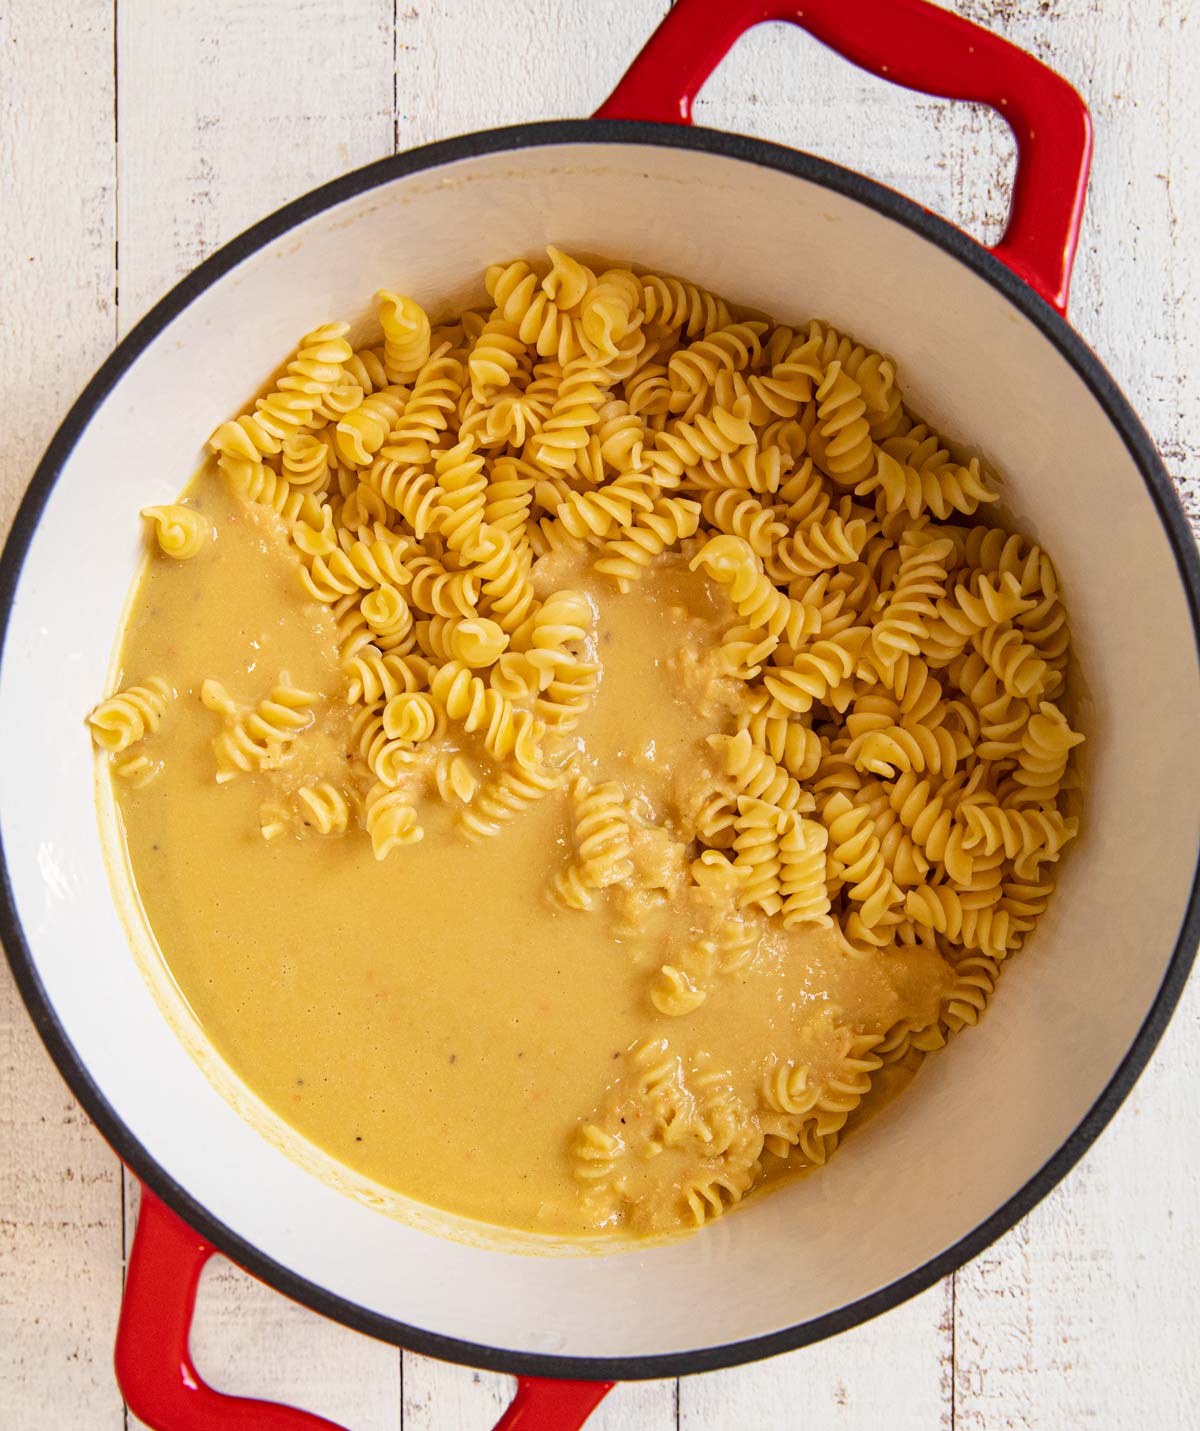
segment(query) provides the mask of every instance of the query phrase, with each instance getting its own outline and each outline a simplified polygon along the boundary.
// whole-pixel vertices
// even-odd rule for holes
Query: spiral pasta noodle
[[[838,793],[831,798],[821,813],[828,831],[832,875],[844,885],[849,898],[861,904],[861,918],[868,927],[882,922],[892,907],[900,902],[902,895],[883,858],[881,847],[865,810],[854,806],[846,795]]]
[[[344,465],[356,467],[368,466],[374,455],[384,444],[404,409],[410,395],[408,388],[390,385],[366,397],[337,423],[335,440],[338,456]]]
[[[208,708],[222,717],[225,727],[213,738],[212,745],[216,761],[216,779],[219,784],[228,782],[240,774],[269,768],[278,762],[285,750],[314,720],[314,706],[321,698],[320,693],[307,691],[292,684],[285,671],[269,694],[248,710],[241,710],[222,684],[212,679],[204,680],[201,689],[201,699]]]
[[[787,535],[788,529],[774,514],[752,495],[743,495],[736,489],[706,491],[701,503],[704,518],[715,530],[744,540],[756,555],[764,560],[770,557],[781,539]]]
[[[351,537],[327,556],[315,556],[309,566],[301,565],[299,569],[301,584],[306,592],[319,602],[332,603],[345,596],[385,585],[402,589],[414,579],[404,560],[407,544],[384,540],[366,541]]]
[[[86,718],[93,741],[98,748],[115,756],[157,731],[174,693],[162,677],[155,676],[140,684],[127,687],[98,704]]]
[[[555,878],[555,892],[560,901],[570,908],[591,908],[591,891],[605,888],[626,881],[632,874],[630,820],[621,787],[616,781],[594,786],[585,779],[575,783],[572,793],[574,833],[577,860]]]
[[[338,835],[346,833],[351,820],[351,806],[344,792],[328,782],[323,781],[311,786],[302,786],[297,792],[297,802],[301,809],[301,820],[322,835]]]
[[[614,537],[604,544],[601,555],[594,563],[595,570],[611,578],[622,592],[629,591],[653,560],[665,551],[695,533],[699,520],[699,504],[685,499],[663,497],[655,502],[651,510],[638,515]]]
[[[724,535],[710,538],[691,561],[692,569],[703,568],[718,582],[729,587],[730,596],[740,615],[752,626],[760,627],[773,637],[785,636],[792,645],[798,645],[809,628],[810,619],[804,607],[777,589],[765,574],[761,561],[747,540],[738,536]]]
[[[483,608],[500,628],[510,635],[522,626],[535,602],[528,551],[516,548],[507,532],[501,527],[483,524],[473,554],[474,570],[481,584],[481,600]]]
[[[379,315],[384,337],[383,364],[387,375],[393,383],[407,381],[424,366],[429,357],[431,337],[431,327],[425,312],[413,299],[382,289],[378,294]]]
[[[827,886],[826,853],[828,833],[820,824],[793,816],[785,826],[779,842],[780,859],[779,888],[784,926],[789,927],[805,923],[828,926],[830,903]]]
[[[418,843],[424,838],[424,832],[417,820],[417,813],[407,794],[378,781],[368,792],[364,809],[364,827],[369,835],[376,860],[384,860],[394,850]]]
[[[435,445],[449,426],[459,401],[465,378],[463,366],[443,345],[426,357],[415,377],[410,394],[380,450],[380,456],[388,461],[407,464],[428,462]]]
[[[196,556],[203,548],[210,535],[210,527],[199,512],[180,504],[144,507],[139,515],[154,523],[157,546],[162,553],[177,560],[186,560]]]
[[[632,524],[636,515],[651,511],[659,489],[654,479],[647,473],[633,472],[619,476],[607,486],[583,492],[568,492],[557,508],[557,519],[571,537],[588,540],[605,538],[614,527],[625,528]]]
[[[948,562],[953,551],[949,540],[926,541],[920,534],[914,534],[914,539],[902,541],[900,548],[900,564],[896,574],[895,585],[883,615],[872,629],[871,644],[876,657],[887,666],[903,654],[918,655],[927,632],[927,622],[936,616],[936,602],[945,598]]]
[[[460,723],[467,733],[481,732],[485,749],[495,760],[502,761],[512,757],[518,766],[527,770],[535,768],[540,762],[540,732],[538,724],[530,712],[516,709],[509,700],[488,686],[467,667],[451,660],[441,667],[431,679],[430,692],[432,698],[450,720]]]
[[[533,444],[532,458],[538,465],[550,471],[571,472],[576,466],[579,455],[588,444],[589,430],[600,421],[599,413],[611,381],[604,367],[585,355],[564,362],[561,380],[552,408]]]
[[[672,395],[670,411],[691,413],[714,385],[722,372],[739,371],[756,362],[761,352],[761,337],[768,327],[764,322],[732,323],[706,335],[674,353],[667,364]]]
[[[430,616],[453,617],[471,617],[476,615],[480,584],[479,577],[471,570],[448,570],[439,558],[425,555],[412,558],[406,566],[411,583],[409,591],[413,606]]]
[[[551,272],[541,280],[528,263],[520,261],[507,265],[493,265],[484,276],[488,292],[503,320],[511,324],[523,344],[530,346],[543,358],[554,357],[565,364],[582,353],[578,325],[572,314],[594,283],[594,277],[588,269],[552,246],[546,251],[551,259]]]
[[[781,838],[787,826],[786,817],[780,809],[767,801],[747,796],[737,796],[733,830],[734,867],[742,877],[738,901],[744,906],[757,906],[769,915],[777,914],[782,908],[781,876],[782,866]]]
[[[507,824],[532,804],[545,798],[563,784],[562,772],[548,765],[530,769],[506,769],[494,780],[480,790],[476,799],[459,817],[459,827],[469,840],[496,837]]]

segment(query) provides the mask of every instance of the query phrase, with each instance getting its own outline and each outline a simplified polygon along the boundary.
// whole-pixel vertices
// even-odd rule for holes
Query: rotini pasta
[[[563,783],[562,771],[551,767],[544,766],[534,769],[506,769],[494,780],[480,790],[476,799],[459,817],[460,828],[468,839],[475,840],[497,836],[502,829],[531,804],[543,799]]]
[[[555,892],[562,903],[574,908],[591,908],[590,890],[606,888],[629,879],[632,874],[630,820],[620,785],[613,781],[594,787],[587,780],[579,780],[572,789],[574,836],[577,860],[555,879]]]
[[[423,839],[424,831],[417,821],[417,814],[406,793],[378,781],[368,792],[365,805],[364,824],[377,860],[383,860],[395,849],[418,843]]]
[[[201,686],[201,700],[207,708],[222,717],[223,729],[211,740],[216,761],[216,782],[225,783],[246,772],[271,768],[278,764],[287,748],[314,720],[313,706],[321,699],[320,693],[307,691],[293,685],[285,671],[272,691],[254,706],[244,709],[239,707],[220,682],[206,679]]]
[[[186,560],[198,555],[208,538],[211,530],[200,512],[180,504],[143,507],[140,515],[154,524],[157,546],[164,554],[177,560]]]
[[[423,367],[429,356],[431,336],[430,323],[423,309],[412,299],[383,290],[378,293],[380,323],[383,329],[384,343],[383,365],[387,375],[393,383],[407,381]]]
[[[626,592],[642,575],[651,562],[665,551],[695,533],[699,520],[699,504],[685,499],[660,498],[650,511],[641,513],[615,537],[604,544],[601,556],[594,562],[595,570],[611,578],[622,592]]]
[[[302,786],[297,792],[297,802],[300,807],[302,822],[323,835],[339,835],[345,833],[350,823],[352,811],[351,804],[344,792],[328,782],[323,781],[311,786]]]
[[[143,684],[130,686],[99,703],[87,717],[93,740],[98,748],[113,755],[118,755],[157,730],[174,693],[162,677],[154,676]]]

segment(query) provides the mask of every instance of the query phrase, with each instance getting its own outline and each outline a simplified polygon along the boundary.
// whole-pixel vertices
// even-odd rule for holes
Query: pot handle
[[[145,1187],[129,1262],[115,1348],[115,1367],[118,1384],[129,1410],[152,1431],[346,1431],[323,1417],[279,1404],[218,1393],[206,1384],[194,1366],[189,1352],[189,1337],[200,1273],[217,1249],[189,1227]],[[495,1431],[577,1431],[613,1384],[519,1378],[516,1396]]]
[[[1013,130],[1019,152],[1008,225],[993,254],[1062,314],[1065,310],[1083,210],[1092,148],[1092,121],[1083,100],[1066,80],[1012,43],[927,0],[677,0],[595,117],[690,124],[693,102],[712,70],[745,31],[767,20],[791,21],[863,69],[911,89],[948,98],[984,103],[999,112]]]

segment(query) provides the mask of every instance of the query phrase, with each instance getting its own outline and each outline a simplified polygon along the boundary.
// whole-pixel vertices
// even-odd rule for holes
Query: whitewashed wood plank
[[[1187,0],[1159,0],[1155,5],[1099,9],[1089,30],[1073,28],[1065,38],[1062,61],[1085,84],[1096,123],[1096,154],[1070,316],[1127,393],[1157,443],[1195,524],[1200,514],[1200,249],[1195,221],[1200,211],[1200,81],[1194,60],[1200,48],[1197,18]]]
[[[618,1384],[587,1423],[588,1431],[661,1431],[675,1431],[678,1425],[678,1400],[680,1384],[678,1378],[653,1381]]]
[[[860,70],[794,26],[778,23],[763,25],[742,37],[709,81],[695,107],[695,123],[748,134],[809,152],[877,179],[963,227],[983,241],[992,243],[999,235],[1010,192],[1015,146],[1005,123],[989,109],[916,94]]]
[[[397,1431],[400,1425],[400,1359],[394,1349],[317,1316],[260,1283],[221,1257],[210,1263],[202,1278],[191,1346],[198,1367],[224,1391],[302,1406],[354,1431]]]
[[[670,6],[662,0],[607,0],[603,7],[576,0],[553,4],[531,4],[524,0],[498,0],[485,6],[438,0],[412,4],[399,0],[397,39],[397,148],[402,149],[472,130],[545,119],[587,117],[601,104]]]
[[[0,8],[0,249],[6,268],[4,301],[0,308],[0,409],[6,416],[0,452],[0,531],[5,530],[34,466],[68,405],[112,343],[115,309],[112,7],[108,0],[91,0],[51,12],[35,6]],[[119,1296],[122,1250],[120,1183],[117,1161],[91,1127],[46,1056],[6,968],[0,971],[0,1385],[1,1421],[14,1427],[40,1428],[73,1423],[87,1431],[118,1431],[124,1420],[110,1365],[111,1332]]]
[[[809,1431],[860,1431],[866,1427],[887,1426],[890,1431],[952,1431],[953,1316],[949,1278],[889,1314],[834,1339],[765,1362],[680,1380],[680,1431],[737,1431],[748,1425]]]
[[[1197,1424],[1200,1375],[1192,1350],[1198,1315],[1194,1272],[1200,1257],[1200,1190],[1194,1168],[1195,1130],[1200,1113],[1200,992],[1193,983],[1150,1070],[1084,1163],[1020,1227],[957,1276],[956,1424],[960,1431],[1044,1430],[1066,1426],[1187,1428]],[[1196,521],[1200,514],[1197,430],[1200,419],[1200,252],[1184,217],[1200,212],[1200,91],[1186,51],[1197,39],[1188,5],[1089,6],[1083,23],[1045,27],[1033,2],[1008,7],[1005,24],[1014,39],[1038,49],[1086,93],[1096,121],[1096,156],[1072,303],[1072,319],[1107,363],[1154,435]]]
[[[181,1],[121,0],[118,33],[120,328],[124,333],[175,280],[248,224],[324,180],[390,152],[393,134],[392,0],[345,0],[334,10],[313,0],[197,6]],[[201,1370],[219,1389],[278,1399],[319,1411],[357,1431],[380,1431],[400,1424],[400,1362],[396,1350],[340,1328],[275,1294],[222,1260],[205,1272],[198,1303],[194,1351]]]
[[[0,973],[0,1396],[3,1406],[0,1423],[17,1427],[57,1427],[70,1415],[85,1431],[117,1431],[123,1424],[121,1400],[112,1375],[111,1346],[121,1287],[122,1233],[119,1165],[70,1094],[43,1050],[5,967]]]
[[[127,331],[166,288],[234,234],[311,187],[391,152],[393,132],[393,0],[345,0],[333,7],[320,0],[246,0],[209,6],[182,0],[120,0],[118,47],[120,302],[122,330]]]
[[[87,0],[49,13],[34,5],[0,7],[0,248],[5,260],[4,302],[0,307],[0,390],[6,419],[0,453],[0,528],[6,529],[31,472],[68,405],[112,345],[115,318],[114,247],[115,200],[113,22],[111,0]]]
[[[490,1431],[514,1395],[515,1378],[460,1367],[406,1352],[403,1358],[403,1431],[445,1431],[452,1427],[467,1431]]]

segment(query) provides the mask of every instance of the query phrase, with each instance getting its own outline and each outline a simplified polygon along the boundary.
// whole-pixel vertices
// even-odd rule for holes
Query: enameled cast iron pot
[[[0,778],[3,938],[26,1004],[62,1073],[103,1134],[146,1186],[116,1360],[133,1411],[162,1431],[327,1427],[307,1414],[218,1396],[199,1381],[186,1352],[198,1269],[214,1246],[287,1295],[367,1333],[424,1352],[523,1377],[507,1427],[578,1427],[612,1380],[709,1370],[796,1347],[853,1326],[927,1287],[1009,1228],[1068,1171],[1108,1121],[1149,1057],[1179,996],[1198,936],[1200,569],[1184,518],[1150,439],[1104,369],[1062,318],[1091,150],[1088,112],[1067,83],[1009,44],[921,0],[682,0],[594,120],[542,123],[474,134],[379,162],[306,195],[233,241],[173,289],[117,349],[72,408],[36,473],[3,556]],[[682,274],[781,318],[815,313],[900,359],[913,406],[938,427],[977,446],[1004,475],[1011,517],[1053,552],[1070,599],[1078,666],[1076,721],[1087,734],[1085,831],[1064,862],[1058,899],[982,1025],[931,1062],[902,1100],[851,1138],[828,1168],[682,1242],[604,1257],[530,1256],[494,1242],[453,1240],[337,1192],[245,1122],[195,1062],[176,1033],[134,960],[109,886],[93,806],[93,763],[80,719],[101,692],[140,546],[135,511],[146,500],[168,500],[200,460],[199,440],[242,403],[312,321],[361,311],[365,293],[395,285],[432,304],[463,296],[486,264],[550,242]],[[1006,117],[1018,139],[1019,167],[1007,234],[992,252],[879,184],[803,153],[688,125],[691,100],[715,64],[744,29],[766,19],[790,19],[864,67],[916,90],[986,103]]]

